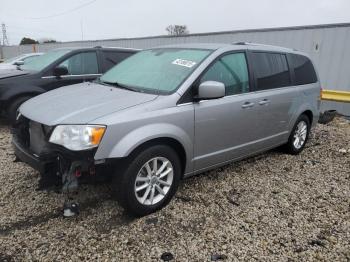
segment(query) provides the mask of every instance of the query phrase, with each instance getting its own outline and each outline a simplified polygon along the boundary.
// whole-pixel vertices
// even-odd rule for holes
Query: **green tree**
[[[54,43],[58,42],[54,39],[47,39],[49,40],[44,40],[43,43]]]
[[[35,40],[30,38],[25,37],[24,36],[20,42],[20,45],[31,44],[36,44],[39,42]]]

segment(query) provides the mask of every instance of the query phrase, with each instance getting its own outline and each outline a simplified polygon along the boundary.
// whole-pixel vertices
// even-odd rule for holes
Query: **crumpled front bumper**
[[[18,161],[24,162],[41,173],[39,184],[44,188],[51,186],[55,181],[56,185],[58,180],[64,187],[67,183],[67,179],[74,180],[74,183],[68,182],[69,186],[76,185],[78,180],[87,182],[90,180],[102,179],[95,176],[96,172],[95,167],[94,156],[96,149],[81,151],[71,151],[59,145],[53,144],[49,142],[49,138],[53,129],[53,128],[27,119],[22,116],[16,123],[11,130],[12,136],[12,143],[17,162]]]
[[[39,156],[34,153],[30,151],[30,149],[24,146],[19,140],[16,136],[13,136],[12,143],[14,149],[14,153],[18,160],[27,164],[42,174],[47,173],[48,171],[53,169],[56,165],[55,161],[56,159],[56,155],[54,154],[45,156],[44,158]]]

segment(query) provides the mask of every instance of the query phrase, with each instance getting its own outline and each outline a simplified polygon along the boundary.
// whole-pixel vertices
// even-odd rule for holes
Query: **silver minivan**
[[[20,107],[13,131],[13,144],[17,158],[41,172],[42,179],[50,177],[59,180],[64,192],[75,190],[80,182],[89,178],[104,178],[112,183],[119,202],[130,213],[137,216],[149,214],[165,206],[174,195],[181,179],[257,154],[282,145],[286,152],[297,154],[303,150],[311,129],[318,121],[320,101],[320,83],[312,62],[307,55],[291,49],[247,43],[231,44],[192,44],[158,47],[142,51],[128,58],[103,75],[99,80],[61,88],[36,97],[26,102]]]

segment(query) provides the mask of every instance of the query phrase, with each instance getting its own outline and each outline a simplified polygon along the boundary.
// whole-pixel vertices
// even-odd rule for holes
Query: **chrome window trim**
[[[276,88],[261,90],[251,91],[243,93],[230,95],[219,98],[217,99],[228,99],[232,97],[236,97],[241,96],[252,94],[262,93],[275,90],[281,90],[289,88],[297,88],[297,86],[295,86],[291,85],[293,86],[288,86]],[[198,102],[188,102],[181,104],[176,105],[179,106],[191,104],[196,104],[210,101],[214,100],[218,100],[216,99],[211,99],[207,100],[203,99]]]

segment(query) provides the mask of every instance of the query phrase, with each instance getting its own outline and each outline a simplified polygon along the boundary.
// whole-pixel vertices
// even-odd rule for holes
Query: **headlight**
[[[101,140],[106,128],[105,126],[91,125],[58,125],[54,130],[49,140],[52,143],[64,146],[68,149],[75,151],[90,149],[98,146]]]

